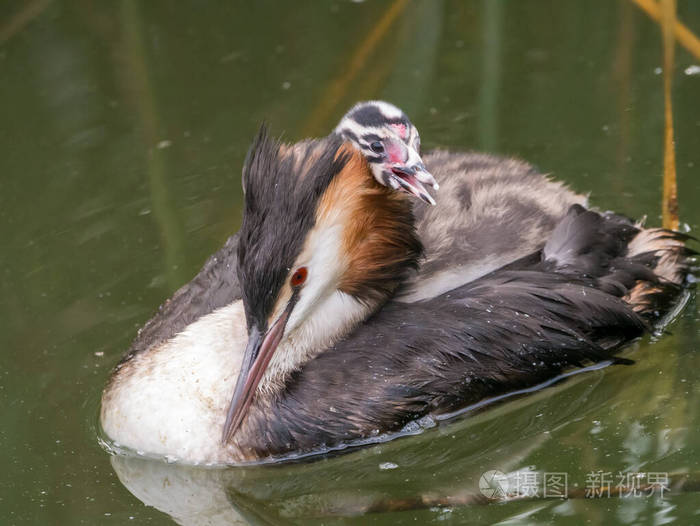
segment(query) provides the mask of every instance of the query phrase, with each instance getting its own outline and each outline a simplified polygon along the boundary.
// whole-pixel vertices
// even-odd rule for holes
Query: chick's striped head
[[[434,205],[435,201],[426,188],[426,184],[434,190],[438,190],[438,185],[434,178],[426,169],[420,155],[420,139],[418,131],[401,109],[391,104],[381,101],[359,102],[349,110],[336,127],[335,132],[345,140],[351,142],[365,157],[377,182],[392,189],[404,191],[427,203]]]

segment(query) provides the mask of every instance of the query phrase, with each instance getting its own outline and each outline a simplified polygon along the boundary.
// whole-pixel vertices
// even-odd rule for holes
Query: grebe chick
[[[437,191],[440,186],[426,168],[420,156],[420,137],[417,129],[401,109],[385,101],[367,101],[358,103],[349,110],[341,119],[334,132],[360,150],[367,160],[377,182],[392,189],[404,191],[431,205],[435,205],[435,201],[424,185],[428,185]]]
[[[587,196],[575,194],[560,182],[550,180],[527,163],[514,159],[505,159],[481,153],[458,153],[435,150],[426,154],[423,163],[419,132],[402,110],[386,101],[357,102],[341,119],[334,132],[353,144],[365,157],[377,182],[387,187],[406,192],[429,204],[436,204],[423,184],[438,190],[438,180],[443,187],[438,207],[426,207],[417,202],[414,206],[417,232],[425,250],[419,270],[408,277],[398,294],[400,301],[411,302],[436,296],[485,274],[540,248],[554,227],[574,204],[587,205]]]

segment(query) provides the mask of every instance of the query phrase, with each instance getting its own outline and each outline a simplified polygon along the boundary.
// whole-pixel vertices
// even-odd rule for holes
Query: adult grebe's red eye
[[[290,280],[291,287],[297,287],[302,285],[306,280],[308,272],[306,267],[300,267],[295,271]]]

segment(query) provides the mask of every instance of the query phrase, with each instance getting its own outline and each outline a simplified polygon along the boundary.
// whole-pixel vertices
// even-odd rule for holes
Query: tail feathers
[[[643,230],[633,239],[628,248],[628,260],[645,265],[653,271],[655,279],[640,280],[623,296],[623,300],[627,302],[636,312],[648,318],[656,319],[660,318],[673,307],[691,271],[691,265],[696,251],[687,247],[685,243],[692,238],[685,234],[659,228]]]
[[[690,271],[691,259],[697,252],[687,247],[686,242],[694,239],[689,235],[661,228],[642,229],[633,239],[628,246],[628,257],[635,259],[650,258],[653,262],[655,274],[664,281],[682,285],[685,281]]]
[[[691,270],[692,257],[696,252],[686,246],[686,241],[692,238],[688,235],[660,228],[644,229],[621,216],[610,213],[602,214],[574,205],[556,227],[543,250],[542,256],[545,263],[554,267],[555,272],[582,275],[596,280],[596,288],[624,300],[634,311],[650,321],[660,318],[673,307]]]

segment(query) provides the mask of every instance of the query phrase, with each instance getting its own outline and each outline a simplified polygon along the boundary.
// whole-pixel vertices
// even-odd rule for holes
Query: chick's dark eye
[[[302,285],[306,280],[308,272],[306,267],[300,267],[295,271],[290,280],[290,285],[293,287],[297,287]]]
[[[380,153],[384,152],[384,148],[383,144],[379,141],[374,142],[370,144],[370,149],[375,153]]]

